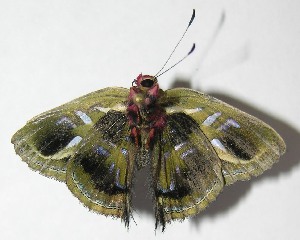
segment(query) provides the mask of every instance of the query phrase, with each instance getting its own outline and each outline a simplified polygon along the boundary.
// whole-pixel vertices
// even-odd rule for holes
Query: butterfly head
[[[155,76],[147,75],[140,74],[132,83],[132,87],[130,89],[130,93],[129,97],[130,101],[134,102],[137,106],[141,107],[146,108],[155,102],[159,96],[159,92],[163,91],[159,89],[159,85]]]
[[[147,75],[139,74],[139,76],[135,79],[133,83],[135,83],[138,88],[143,92],[146,92],[153,88],[156,88],[158,84],[157,82],[157,78],[153,76]]]

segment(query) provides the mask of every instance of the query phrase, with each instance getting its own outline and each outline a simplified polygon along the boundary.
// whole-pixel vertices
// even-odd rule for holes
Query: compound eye
[[[141,84],[143,87],[150,88],[152,87],[154,83],[153,79],[146,79],[142,80]]]

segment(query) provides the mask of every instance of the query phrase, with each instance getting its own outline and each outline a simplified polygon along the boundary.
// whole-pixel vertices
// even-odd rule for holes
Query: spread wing
[[[128,225],[131,212],[130,204],[131,192],[131,182],[137,150],[129,137],[129,127],[123,104],[127,100],[128,90],[121,88],[106,88],[74,100],[57,108],[44,113],[32,119],[12,137],[12,142],[15,146],[15,150],[27,164],[31,168],[46,176],[66,182],[72,193],[88,208],[96,212],[121,218]]]
[[[155,196],[157,201],[156,214],[157,222],[163,224],[173,219],[181,219],[197,213],[206,207],[218,194],[224,185],[229,185],[238,180],[246,180],[253,176],[259,175],[272,166],[285,151],[285,144],[281,137],[269,126],[263,122],[223,102],[202,93],[188,89],[172,89],[165,92],[165,96],[161,100],[160,104],[164,106],[168,115],[167,126],[156,141],[153,156],[153,179]]]
[[[70,158],[74,153],[80,141],[85,138],[96,122],[105,115],[105,109],[113,107],[125,101],[128,95],[128,90],[123,88],[107,88],[89,94],[76,99],[70,102],[39,115],[27,122],[25,126],[15,133],[11,140],[14,145],[16,153],[27,163],[30,168],[48,177],[54,178],[60,181],[66,181],[66,167]]]

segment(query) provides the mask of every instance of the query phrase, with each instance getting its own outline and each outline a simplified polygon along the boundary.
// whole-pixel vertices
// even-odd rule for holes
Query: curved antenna
[[[158,77],[165,73],[177,65],[190,55],[195,49],[195,43],[193,43],[193,45],[191,49],[186,56],[185,56],[180,60],[170,67],[158,75],[155,75],[155,77]]]
[[[195,9],[193,9],[192,17],[191,18],[187,27],[184,32],[182,36],[171,53],[168,58],[167,60],[162,67],[155,75],[155,76],[159,76],[162,74],[159,74],[164,68],[170,59],[180,43],[184,37],[188,29],[192,23],[195,17]],[[189,54],[177,63],[171,67],[171,68],[178,64],[180,62],[190,54],[189,52]],[[170,69],[169,67],[168,71]]]

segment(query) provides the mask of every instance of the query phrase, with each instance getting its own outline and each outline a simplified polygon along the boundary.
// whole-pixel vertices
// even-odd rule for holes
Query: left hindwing
[[[70,190],[85,206],[94,211],[106,215],[110,215],[121,218],[128,227],[131,211],[131,192],[132,180],[137,154],[137,149],[129,137],[130,129],[128,124],[126,114],[115,111],[109,111],[105,116],[101,118],[89,132],[88,136],[80,143],[70,160],[67,166],[67,184]]]

